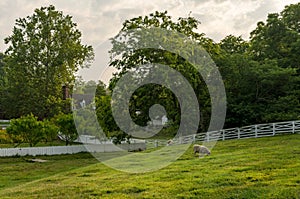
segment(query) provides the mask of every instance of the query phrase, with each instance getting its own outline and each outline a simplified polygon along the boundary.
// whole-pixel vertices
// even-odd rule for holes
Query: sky
[[[4,43],[3,39],[11,34],[16,19],[25,17],[32,14],[35,8],[39,8],[43,6],[53,5],[59,10],[66,14],[73,16],[73,21],[78,24],[78,28],[82,33],[82,43],[92,45],[95,51],[95,60],[90,69],[81,70],[79,73],[85,80],[91,79],[96,80],[100,79],[105,82],[107,82],[113,69],[107,68],[108,56],[107,51],[110,49],[109,38],[115,36],[121,28],[124,21],[134,17],[147,15],[155,11],[163,11],[167,10],[169,15],[175,20],[179,17],[187,17],[189,14],[201,22],[197,30],[204,33],[215,41],[219,41],[226,36],[230,34],[241,36],[245,39],[249,39],[249,33],[254,30],[258,21],[265,21],[269,13],[279,12],[283,10],[286,5],[292,4],[300,2],[299,0],[152,0],[150,1],[142,0],[49,0],[0,0],[0,51],[3,52],[7,47]]]

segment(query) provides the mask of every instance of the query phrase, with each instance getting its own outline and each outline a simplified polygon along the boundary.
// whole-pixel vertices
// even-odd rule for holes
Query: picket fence
[[[73,154],[83,152],[93,152],[97,153],[104,152],[113,152],[125,150],[128,151],[145,150],[146,148],[145,142],[141,142],[137,143],[125,144],[117,145],[117,146],[111,143],[95,144],[84,145],[62,146],[37,147],[12,148],[1,148],[0,151],[0,157],[22,156],[31,155],[29,156],[46,155],[54,155],[69,154]]]
[[[222,140],[237,139],[255,138],[271,136],[286,134],[300,133],[300,120],[296,121],[291,121],[274,123],[260,124],[252,125],[239,128],[222,129],[222,130],[207,132],[200,133],[186,136],[176,137],[172,139],[172,144],[180,144],[200,142],[209,142]],[[161,146],[165,146],[168,144],[168,140],[147,140],[147,148],[155,148]]]

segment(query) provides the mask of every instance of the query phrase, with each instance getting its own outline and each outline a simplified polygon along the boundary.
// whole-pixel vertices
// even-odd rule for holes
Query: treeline
[[[258,22],[256,29],[251,32],[250,41],[245,41],[240,37],[228,36],[219,43],[215,44],[220,48],[221,55],[212,55],[215,59],[224,79],[228,101],[226,127],[242,126],[251,124],[273,122],[300,119],[300,89],[299,85],[300,69],[300,22],[300,3],[292,5],[286,6],[282,12],[269,14],[266,22]]]
[[[225,85],[227,100],[227,111],[225,124],[226,128],[262,123],[300,119],[300,91],[299,87],[300,61],[300,3],[287,6],[282,12],[269,14],[266,22],[258,22],[256,29],[251,32],[249,40],[245,40],[240,36],[228,35],[219,42],[215,42],[213,39],[206,37],[204,33],[199,33],[199,23],[194,17],[180,18],[175,21],[165,12],[156,12],[146,16],[141,16],[125,21],[121,30],[121,34],[112,39],[113,47],[111,51],[113,57],[110,65],[120,70],[111,80],[109,87],[112,91],[120,78],[130,71],[143,72],[152,70],[143,65],[150,63],[158,63],[170,66],[183,74],[193,87],[199,101],[201,116],[198,131],[206,131],[210,121],[211,113],[211,100],[203,79],[186,60],[179,56],[162,49],[146,49],[132,50],[126,46],[144,46],[138,41],[139,35],[129,30],[139,30],[153,28],[163,28],[185,34],[191,40],[202,46],[210,55],[221,73]],[[150,119],[149,114],[149,108],[155,104],[162,104],[166,109],[168,117],[172,125],[172,132],[180,125],[180,106],[174,94],[162,86],[151,84],[140,87],[132,96],[129,109],[133,120],[137,123],[145,126]],[[114,125],[108,125],[111,131],[116,130]],[[170,38],[166,37],[161,41],[167,43]],[[124,46],[124,39],[127,43]]]

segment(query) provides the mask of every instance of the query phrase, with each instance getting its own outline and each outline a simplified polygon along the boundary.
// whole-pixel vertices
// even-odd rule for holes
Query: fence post
[[[255,137],[256,139],[258,135],[256,134],[258,133],[257,130],[257,125],[255,125]]]
[[[236,128],[238,129],[238,139],[240,139],[240,128]]]
[[[272,128],[273,132],[273,136],[275,136],[276,131],[275,127],[275,123],[271,124],[273,125],[273,130]]]
[[[193,143],[197,142],[196,141],[196,134],[193,134]]]
[[[292,132],[294,135],[295,131],[295,121],[293,121],[292,124]]]
[[[223,134],[223,138],[222,138],[224,142],[225,138],[225,130],[223,128],[222,132]]]
[[[208,143],[210,140],[209,136],[209,132],[206,133],[207,141]]]
[[[158,146],[158,141],[156,140],[155,139],[154,144],[155,148],[159,147]]]

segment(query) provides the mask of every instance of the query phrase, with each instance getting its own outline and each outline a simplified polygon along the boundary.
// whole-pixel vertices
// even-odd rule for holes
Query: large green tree
[[[299,112],[299,102],[296,95],[292,93],[295,88],[297,78],[295,69],[279,67],[275,60],[270,60],[263,62],[259,62],[244,54],[228,54],[222,58],[220,68],[226,88],[227,100],[226,128],[262,123],[281,121],[292,120],[297,119]]]
[[[75,72],[81,67],[87,66],[93,60],[93,51],[92,47],[81,43],[81,33],[77,28],[77,24],[72,21],[72,16],[64,15],[61,11],[57,11],[54,6],[37,8],[32,15],[25,18],[20,18],[16,20],[12,35],[5,38],[5,43],[10,45],[5,53],[7,55],[5,68],[8,82],[7,94],[5,97],[6,104],[5,105],[7,113],[10,117],[18,117],[25,114],[32,113],[40,118],[46,118],[55,115],[60,109],[62,112],[65,107],[62,100],[62,86],[72,84],[75,78]]]
[[[257,26],[255,30],[251,32],[251,48],[253,55],[257,60],[272,59],[276,59],[280,67],[289,68],[287,67],[297,68],[299,72],[300,66],[299,64],[300,60],[299,56],[300,50],[300,27],[299,23],[300,3],[287,6],[285,8],[281,13],[272,13],[268,15],[266,22],[258,22]]]
[[[286,71],[294,69],[297,73],[293,72],[286,75],[285,77],[288,81],[275,76],[273,79],[274,83],[277,79],[281,86],[277,85],[276,97],[274,97],[269,110],[273,110],[271,115],[266,116],[265,118],[270,118],[267,120],[275,120],[275,116],[280,120],[295,119],[299,118],[300,102],[299,104],[300,98],[300,57],[299,58],[300,50],[300,22],[299,24],[300,3],[287,5],[281,13],[272,13],[268,15],[266,22],[258,22],[256,29],[251,32],[250,43],[251,41],[251,56],[261,64],[267,62],[272,59],[275,70],[276,69],[276,65]],[[272,70],[270,74],[275,74]]]
[[[147,73],[150,78],[152,70],[156,67],[151,67],[151,63],[155,63],[169,66],[182,74],[187,79],[197,95],[201,109],[201,120],[199,126],[199,130],[205,130],[209,124],[210,110],[210,101],[208,91],[202,78],[196,68],[184,58],[178,54],[169,51],[164,49],[144,48],[138,49],[134,49],[134,47],[151,45],[157,41],[153,35],[148,39],[138,39],[142,37],[147,37],[147,33],[138,32],[136,35],[134,30],[147,30],[155,28],[160,28],[167,31],[173,31],[183,35],[191,41],[202,45],[209,53],[216,54],[216,50],[214,42],[196,31],[200,22],[192,17],[183,18],[181,17],[174,21],[166,12],[156,12],[144,17],[141,16],[125,21],[119,35],[112,39],[113,46],[111,50],[112,59],[110,65],[119,70],[110,81],[109,89],[115,90],[115,86],[119,79],[125,74],[130,71],[135,71],[143,79]],[[150,121],[149,112],[150,107],[156,104],[160,104],[165,107],[168,119],[173,121],[173,125],[179,126],[181,117],[181,109],[179,101],[172,91],[163,86],[155,84],[147,84],[136,90],[131,97],[129,109],[134,122],[142,126],[146,126],[148,121]],[[180,51],[181,54],[190,53],[185,48],[187,40],[177,37],[171,34],[160,34],[160,31],[157,31],[157,37],[160,44],[168,46],[173,40],[172,48]],[[126,42],[122,41],[123,36]],[[168,80],[166,75],[166,81]],[[164,73],[163,69],[161,72]]]
[[[226,37],[219,43],[222,52],[216,61],[222,74],[226,89],[227,95],[227,108],[226,127],[233,127],[261,123],[274,122],[279,121],[294,120],[298,118],[300,107],[297,87],[299,80],[296,69],[291,66],[282,66],[283,56],[275,57],[276,49],[272,50],[267,47],[266,42],[271,39],[277,42],[280,38],[285,36],[284,32],[274,34],[275,38],[271,38],[271,34],[266,39],[261,38],[261,43],[257,43],[257,39],[250,41],[246,41],[241,38],[230,35]],[[289,52],[285,55],[293,58],[293,52]],[[256,30],[260,29],[261,23],[259,23]],[[289,45],[284,42],[280,45]],[[256,45],[262,45],[261,49]]]

